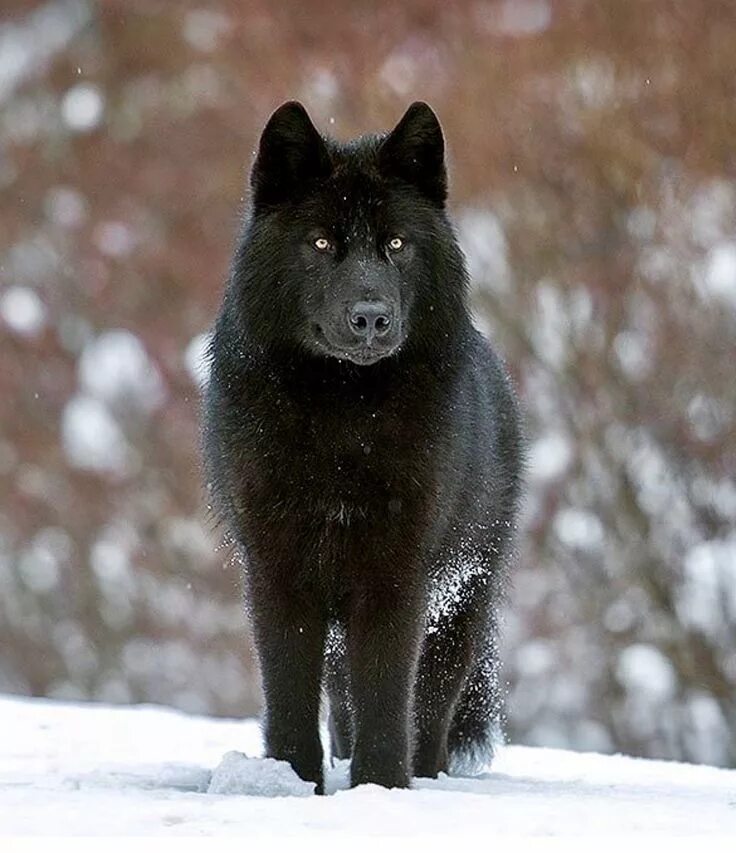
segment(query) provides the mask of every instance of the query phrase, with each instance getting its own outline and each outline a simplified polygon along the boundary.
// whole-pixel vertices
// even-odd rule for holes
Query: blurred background
[[[259,687],[246,632],[237,572],[208,521],[199,471],[197,414],[204,344],[218,305],[259,132],[270,113],[283,99],[302,99],[320,128],[340,138],[392,127],[412,100],[427,99],[441,116],[449,146],[452,211],[473,277],[477,320],[509,362],[526,408],[530,443],[529,497],[505,636],[508,738],[515,742],[736,766],[736,4],[731,0],[407,0],[403,2],[84,0],[3,0],[0,27],[0,692],[119,703],[158,702],[197,712],[238,716],[259,712]]]

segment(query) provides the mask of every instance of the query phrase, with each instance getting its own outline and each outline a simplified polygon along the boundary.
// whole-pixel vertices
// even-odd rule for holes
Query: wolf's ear
[[[300,194],[311,181],[328,176],[332,167],[326,146],[303,106],[299,102],[291,101],[285,103],[274,112],[264,128],[260,141],[258,154],[251,173],[251,186],[253,190],[255,207],[278,204]]]
[[[440,206],[444,205],[447,193],[446,171],[444,161],[444,140],[440,124],[433,110],[425,102],[415,102],[408,109],[398,124],[382,143],[379,153],[379,161],[381,170],[384,174],[399,178],[413,185],[429,199]]]

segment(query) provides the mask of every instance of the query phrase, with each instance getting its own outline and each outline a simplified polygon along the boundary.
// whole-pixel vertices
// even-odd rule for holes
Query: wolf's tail
[[[472,671],[458,701],[449,734],[448,741],[450,772],[459,775],[471,775],[486,769],[492,760],[496,747],[503,743],[502,724],[502,698],[500,689],[499,664],[495,641],[485,652]]]

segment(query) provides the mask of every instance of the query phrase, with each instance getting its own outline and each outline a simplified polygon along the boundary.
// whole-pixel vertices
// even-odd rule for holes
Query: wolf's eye
[[[321,237],[314,240],[313,243],[314,248],[318,251],[323,252],[330,251],[331,247],[330,241],[325,238]]]
[[[404,246],[404,240],[400,237],[396,236],[388,242],[388,247],[392,252],[396,252],[401,250]]]

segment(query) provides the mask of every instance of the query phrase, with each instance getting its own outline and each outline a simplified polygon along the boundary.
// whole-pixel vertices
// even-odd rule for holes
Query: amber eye
[[[404,246],[404,240],[400,237],[396,236],[388,242],[388,247],[391,251],[396,252],[401,250]]]
[[[314,240],[313,243],[314,248],[318,251],[323,252],[330,251],[331,247],[330,241],[323,237],[321,237]]]

